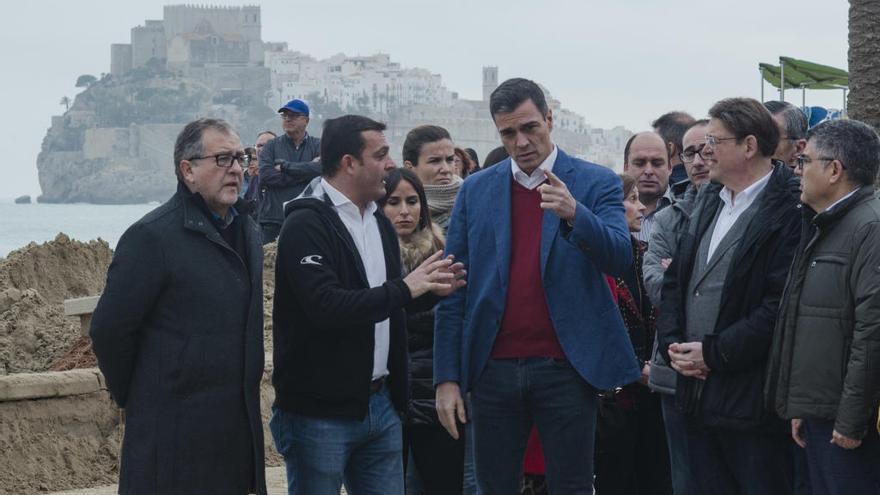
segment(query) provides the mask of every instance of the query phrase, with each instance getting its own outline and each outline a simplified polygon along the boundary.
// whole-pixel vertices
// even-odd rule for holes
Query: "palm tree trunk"
[[[880,0],[850,0],[849,21],[849,51],[848,60],[850,76],[849,80],[850,88],[848,104],[849,117],[867,123],[876,129],[880,129]]]

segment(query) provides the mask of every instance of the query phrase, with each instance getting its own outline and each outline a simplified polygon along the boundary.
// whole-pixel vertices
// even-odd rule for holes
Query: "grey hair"
[[[782,115],[785,123],[785,130],[787,137],[794,139],[806,139],[809,124],[805,114],[801,109],[787,102],[773,100],[764,102],[764,105],[773,116]]]
[[[850,181],[861,186],[873,185],[877,175],[880,164],[880,138],[872,127],[859,121],[847,119],[823,122],[812,128],[807,134],[808,141],[812,141],[815,147],[823,157],[838,159],[843,165]]]
[[[212,129],[221,133],[235,135],[235,131],[227,121],[221,119],[207,118],[202,118],[187,124],[177,136],[174,148],[174,163],[175,173],[179,181],[183,179],[180,170],[180,165],[181,161],[186,160],[201,156],[204,152],[203,140],[202,138],[205,130]]]

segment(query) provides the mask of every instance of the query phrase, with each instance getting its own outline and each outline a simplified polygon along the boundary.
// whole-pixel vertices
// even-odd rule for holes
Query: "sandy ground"
[[[85,243],[72,240],[62,233],[53,240],[39,245],[34,243],[13,252],[5,259],[0,260],[0,374],[46,371],[63,355],[80,336],[79,319],[63,316],[63,303],[64,299],[96,295],[103,289],[107,270],[113,254],[106,242],[101,239]]]

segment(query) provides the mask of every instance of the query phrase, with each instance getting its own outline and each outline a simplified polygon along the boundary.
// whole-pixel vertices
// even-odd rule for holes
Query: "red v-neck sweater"
[[[553,327],[548,308],[540,269],[540,251],[543,211],[540,206],[541,196],[537,189],[529,190],[512,179],[511,208],[511,251],[508,287],[505,308],[500,328],[490,358],[497,359],[541,357],[565,358]]]

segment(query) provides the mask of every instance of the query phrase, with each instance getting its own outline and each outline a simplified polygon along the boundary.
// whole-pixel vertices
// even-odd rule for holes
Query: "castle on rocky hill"
[[[174,175],[169,174],[173,140],[184,123],[202,115],[229,119],[239,131],[245,144],[261,129],[281,130],[273,111],[291,98],[304,98],[313,108],[309,132],[319,134],[322,121],[346,113],[361,113],[386,122],[388,142],[398,153],[409,130],[418,125],[431,123],[447,128],[458,146],[475,148],[481,158],[500,143],[488,110],[488,97],[498,84],[498,67],[482,68],[482,97],[478,100],[463,99],[444,85],[441,75],[422,68],[404,68],[385,53],[354,57],[340,54],[321,60],[289,48],[286,42],[263,42],[261,35],[261,8],[257,6],[232,7],[173,5],[164,7],[162,20],[149,20],[131,29],[129,43],[111,44],[110,72],[78,95],[65,115],[54,117],[37,162],[43,202],[79,201],[105,203],[164,201],[174,189]],[[609,130],[590,127],[583,116],[566,108],[543,87],[554,116],[554,140],[569,153],[611,167],[622,162],[623,146],[631,133],[621,127]]]

